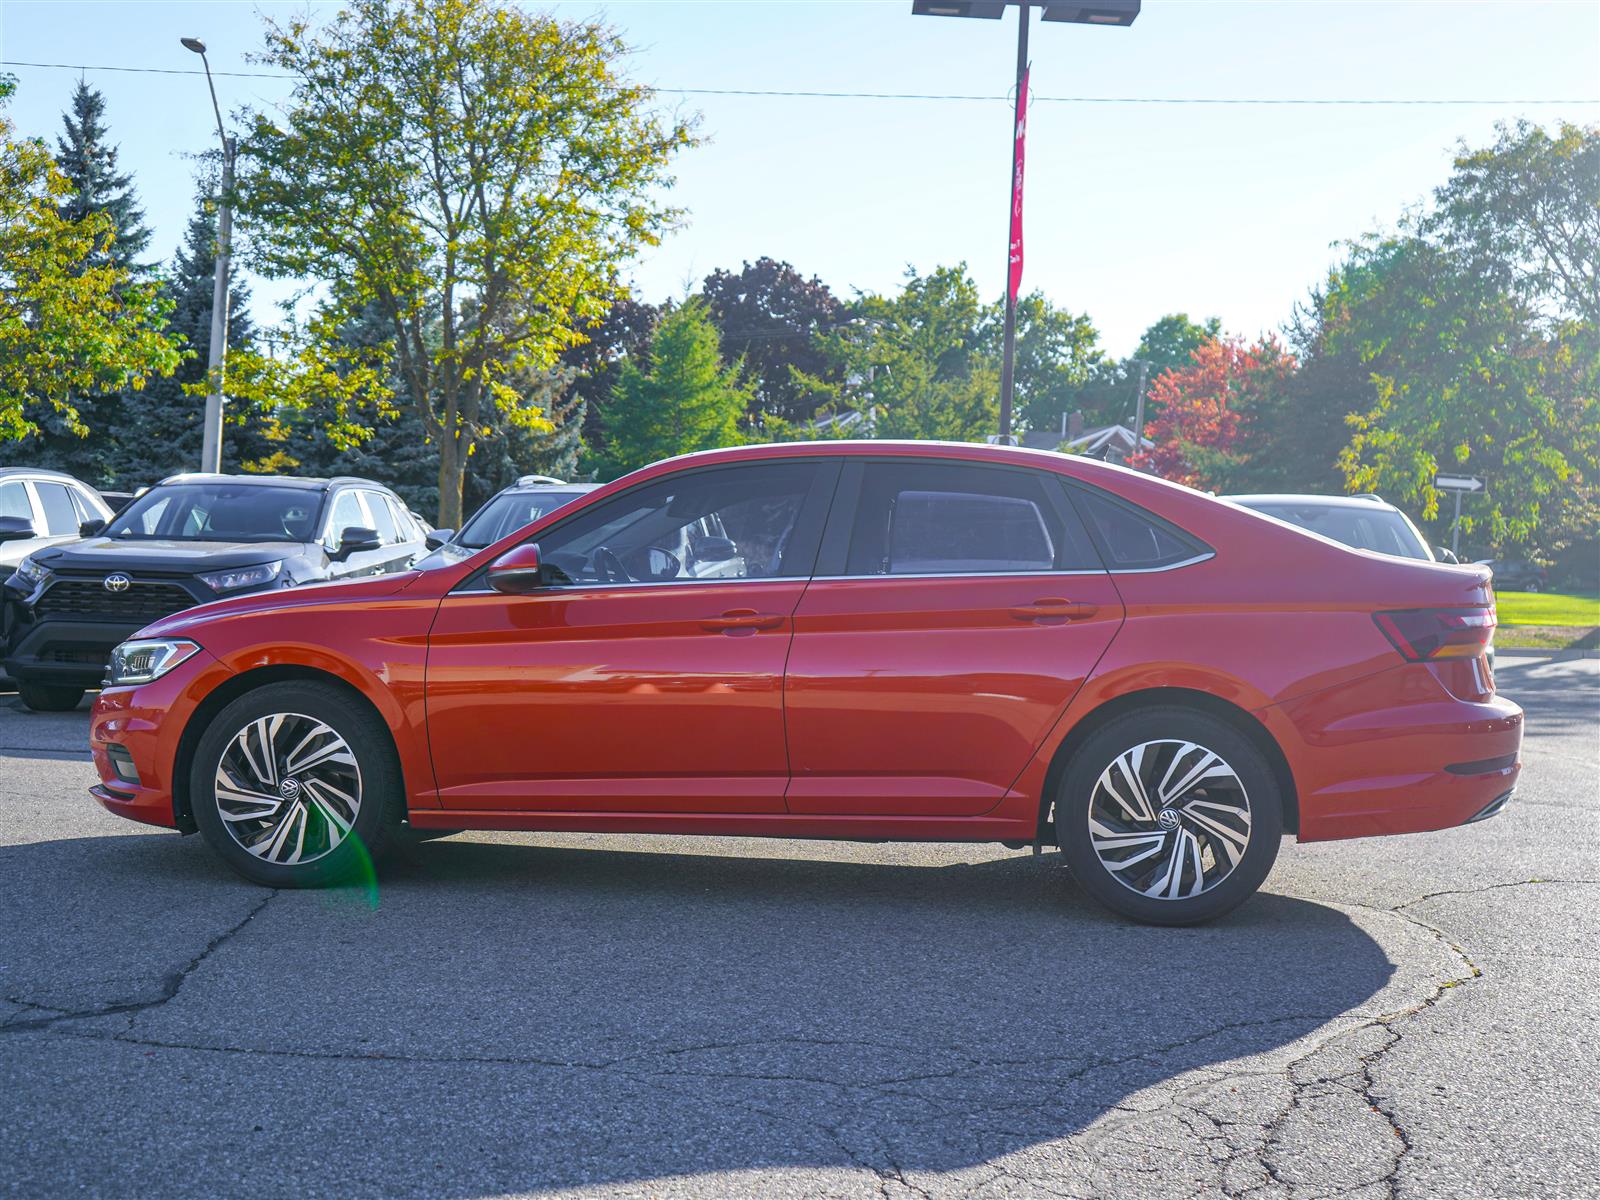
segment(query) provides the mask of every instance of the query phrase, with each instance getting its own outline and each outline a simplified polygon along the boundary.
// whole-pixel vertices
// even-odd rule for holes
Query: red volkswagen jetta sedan
[[[1142,921],[1187,925],[1223,914],[1260,887],[1288,830],[1304,841],[1440,829],[1493,815],[1508,801],[1520,767],[1521,709],[1496,695],[1484,654],[1496,621],[1487,570],[1380,558],[1142,474],[1079,458],[966,444],[833,443],[710,451],[653,465],[606,486],[479,552],[439,551],[406,573],[217,602],[158,621],[118,649],[91,726],[100,803],[118,815],[201,834],[241,875],[267,886],[307,886],[340,879],[395,838],[471,828],[1056,843],[1081,886],[1111,908]]]

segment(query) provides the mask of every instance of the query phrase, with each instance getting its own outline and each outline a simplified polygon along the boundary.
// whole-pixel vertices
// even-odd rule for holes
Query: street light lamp
[[[185,48],[200,55],[204,66],[223,154],[219,205],[218,236],[215,257],[214,289],[208,364],[210,386],[206,401],[200,469],[207,472],[221,472],[222,415],[224,400],[225,360],[227,344],[232,213],[231,209],[236,141],[225,132],[203,40],[184,36],[180,42]]]
[[[1022,175],[1028,65],[1028,39],[1031,10],[1040,7],[1043,21],[1097,25],[1130,26],[1140,13],[1141,0],[1100,0],[1087,4],[1017,2],[1013,0],[913,0],[913,15],[998,20],[1011,5],[1019,8],[1016,78],[1016,99],[1010,205],[1011,212],[1007,259],[1007,288],[998,439],[1001,444],[1011,444],[1017,295],[1021,274],[1021,229]]]

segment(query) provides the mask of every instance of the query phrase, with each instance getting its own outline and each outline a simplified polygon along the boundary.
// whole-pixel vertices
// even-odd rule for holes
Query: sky
[[[1500,120],[1600,122],[1600,0],[1377,2],[1366,0],[1148,0],[1131,29],[1034,23],[1027,165],[1025,287],[1092,318],[1111,354],[1131,353],[1143,329],[1166,312],[1220,316],[1227,330],[1252,337],[1279,328],[1337,258],[1337,243],[1392,224],[1447,177],[1456,143],[1485,144]],[[634,287],[650,301],[681,296],[708,272],[768,255],[821,278],[840,294],[895,290],[905,271],[966,262],[986,294],[1004,289],[1016,16],[990,21],[912,17],[910,0],[633,2],[534,5],[568,19],[605,18],[634,48],[627,67],[634,78],[662,89],[661,105],[698,112],[705,143],[680,157],[673,201],[689,210],[687,223],[633,266]],[[157,0],[0,0],[0,59],[20,83],[9,112],[22,133],[54,138],[79,72],[17,63],[71,63],[107,97],[109,124],[156,235],[150,253],[170,257],[193,208],[197,154],[215,145],[216,127],[197,59],[178,44],[185,34],[205,39],[213,71],[250,71],[264,16],[331,15],[336,5]],[[1378,106],[1061,102],[1062,97],[1170,99],[1329,99],[1490,100],[1493,104]],[[218,77],[224,113],[281,102],[288,86],[277,79]],[[972,100],[682,95],[664,89],[913,93],[989,97]],[[268,322],[289,284],[256,281],[256,318]],[[159,68],[176,74],[122,73],[106,67]]]

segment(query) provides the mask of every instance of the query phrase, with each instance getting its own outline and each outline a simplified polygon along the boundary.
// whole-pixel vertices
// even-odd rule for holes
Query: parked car
[[[1480,559],[1477,565],[1486,567],[1491,571],[1495,588],[1504,591],[1542,592],[1549,586],[1548,571],[1543,567],[1526,559]]]
[[[158,621],[117,648],[90,726],[99,801],[111,812],[156,825],[196,830],[242,876],[268,886],[311,886],[347,877],[401,836],[463,828],[1055,843],[1086,891],[1118,912],[1158,924],[1195,924],[1232,909],[1263,883],[1286,829],[1308,841],[1445,828],[1492,816],[1507,803],[1519,772],[1522,710],[1497,695],[1482,657],[1493,623],[1487,570],[1365,555],[1150,476],[1086,459],[996,446],[831,442],[715,451],[662,462],[600,488],[467,557],[403,575],[224,602]],[[697,579],[674,552],[687,529],[714,515],[737,553],[739,575]]]
[[[28,707],[45,711],[68,711],[102,678],[112,648],[142,626],[174,612],[226,596],[281,590],[303,584],[405,570],[424,549],[424,534],[397,496],[379,484],[357,478],[309,479],[258,476],[186,475],[173,477],[144,492],[101,529],[96,521],[84,525],[85,540],[40,549],[22,560],[4,588],[16,618],[7,643],[4,665]]]
[[[441,563],[460,561],[548,513],[595,490],[596,484],[568,483],[543,475],[527,475],[497,493],[486,502],[467,520],[459,531],[447,529],[434,530],[427,536],[427,544]]]
[[[12,571],[20,561],[36,551],[79,537],[81,526],[86,522],[110,520],[113,511],[94,489],[69,475],[52,471],[13,467],[0,469],[0,578]]]
[[[1398,557],[1429,561],[1447,561],[1455,558],[1447,551],[1436,553],[1404,512],[1373,494],[1339,496],[1276,494],[1225,496],[1221,499],[1284,521],[1349,546]]]

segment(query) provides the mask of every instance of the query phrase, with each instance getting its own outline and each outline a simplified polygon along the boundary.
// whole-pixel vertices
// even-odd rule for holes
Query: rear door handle
[[[762,630],[770,630],[782,626],[786,618],[780,614],[761,613],[753,609],[733,609],[725,612],[718,617],[708,618],[701,622],[702,627],[708,631],[725,633],[731,636],[747,635]]]
[[[1029,605],[1016,606],[1009,609],[1010,615],[1020,620],[1043,621],[1054,623],[1092,618],[1098,611],[1098,605],[1076,602],[1061,598],[1042,598]]]

